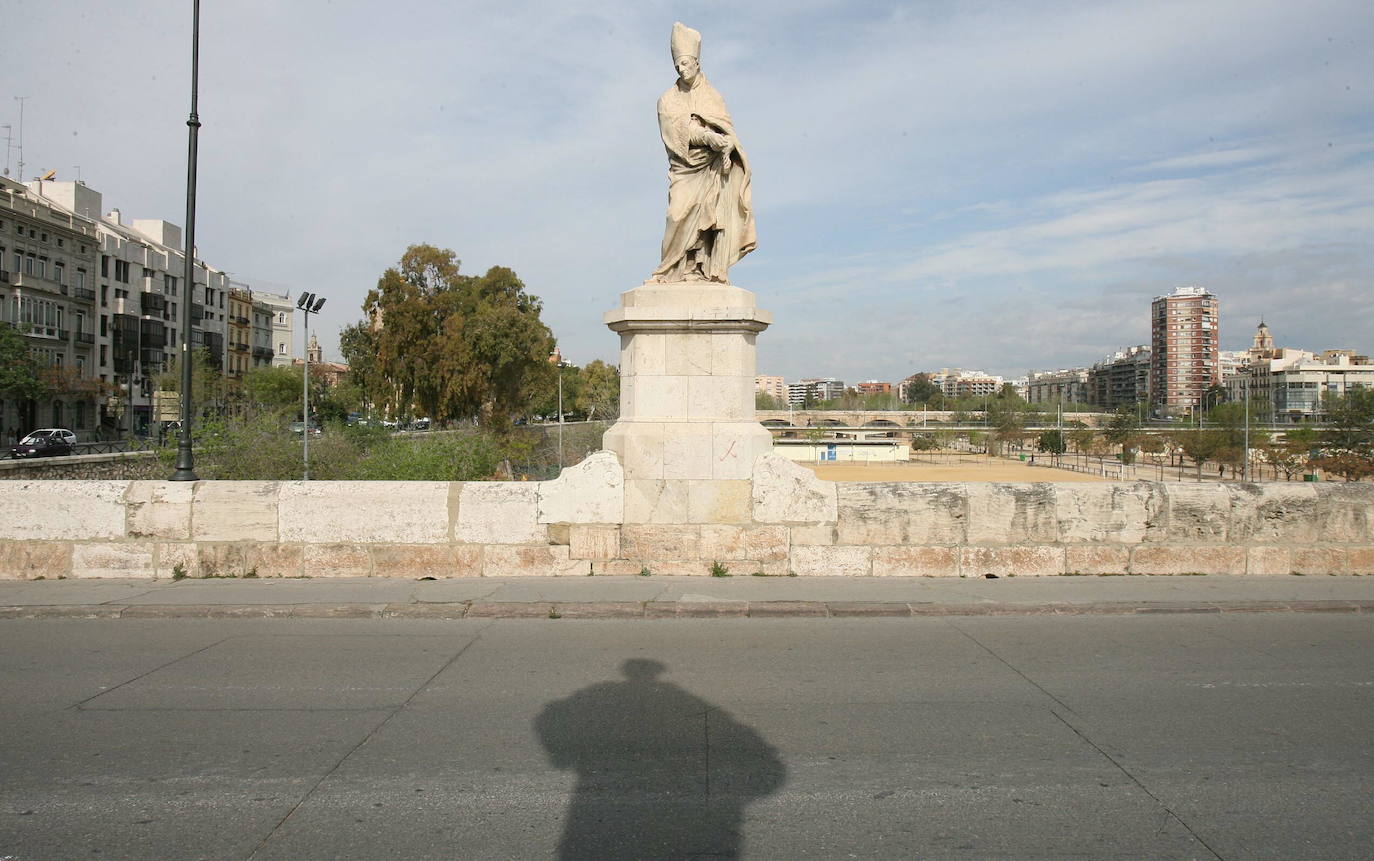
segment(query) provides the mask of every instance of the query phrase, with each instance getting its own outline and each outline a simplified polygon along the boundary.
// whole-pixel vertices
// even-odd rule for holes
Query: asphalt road
[[[3,620],[0,628],[0,859],[101,858],[467,858],[624,857],[881,858],[1367,858],[1373,841],[1374,619],[1368,614],[1277,613],[1222,615],[613,621],[487,620]]]

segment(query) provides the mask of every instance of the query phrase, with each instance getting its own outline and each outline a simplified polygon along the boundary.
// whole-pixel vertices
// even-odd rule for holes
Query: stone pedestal
[[[621,337],[621,418],[605,435],[604,446],[619,455],[624,471],[624,518],[626,523],[737,523],[750,521],[750,478],[755,456],[771,452],[771,435],[754,417],[755,338],[771,323],[771,315],[756,307],[753,293],[733,286],[706,282],[650,283],[621,294],[621,307],[605,313],[604,322]]]

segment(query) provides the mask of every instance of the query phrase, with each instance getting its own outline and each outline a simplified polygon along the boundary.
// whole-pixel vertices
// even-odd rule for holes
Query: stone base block
[[[959,547],[897,547],[874,547],[872,561],[872,576],[913,577],[957,577],[960,572],[960,558]]]
[[[960,569],[963,575],[969,577],[981,577],[992,574],[998,577],[1023,576],[1057,576],[1064,572],[1065,553],[1063,547],[1043,546],[1023,547],[961,547]]]

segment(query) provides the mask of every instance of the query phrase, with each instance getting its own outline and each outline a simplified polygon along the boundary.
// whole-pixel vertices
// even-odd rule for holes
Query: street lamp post
[[[187,211],[184,251],[183,281],[185,292],[182,303],[181,342],[181,417],[177,456],[174,473],[170,478],[175,481],[195,481],[191,434],[192,416],[192,372],[190,347],[194,290],[195,225],[198,131],[201,124],[198,117],[198,72],[199,0],[193,0],[192,60],[191,81],[191,108],[187,122],[188,136]],[[132,407],[132,387],[129,407]]]
[[[307,292],[299,297],[297,307],[304,312],[304,323],[303,342],[304,352],[303,375],[303,417],[302,421],[303,457],[303,480],[310,481],[309,466],[309,439],[311,429],[309,407],[309,365],[310,361],[309,348],[309,317],[311,313],[318,313],[325,303],[326,299]]]

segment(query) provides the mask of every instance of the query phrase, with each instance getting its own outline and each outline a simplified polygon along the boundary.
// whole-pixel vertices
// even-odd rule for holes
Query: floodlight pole
[[[191,430],[192,418],[192,374],[190,346],[194,289],[195,220],[198,130],[201,124],[198,118],[198,72],[199,0],[193,0],[192,64],[191,77],[191,109],[187,123],[189,131],[188,156],[186,232],[184,247],[184,280],[185,294],[182,298],[181,355],[181,424],[175,470],[170,480],[179,481],[196,481],[197,477],[194,471]],[[132,385],[131,381],[129,405],[132,409]]]
[[[303,427],[302,431],[303,447],[303,481],[309,481],[309,438],[310,434],[309,411],[309,323],[311,294],[306,294],[307,300],[303,309],[304,314],[303,351],[304,356],[303,373]]]

